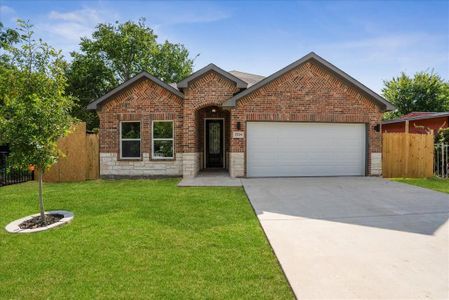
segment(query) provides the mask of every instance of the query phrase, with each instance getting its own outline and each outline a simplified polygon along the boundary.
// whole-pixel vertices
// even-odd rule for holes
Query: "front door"
[[[205,125],[206,126],[205,133],[206,141],[205,146],[206,168],[224,168],[223,131],[223,120],[206,120]]]

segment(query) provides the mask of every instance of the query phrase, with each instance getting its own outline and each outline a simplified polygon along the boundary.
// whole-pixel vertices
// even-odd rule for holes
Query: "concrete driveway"
[[[377,178],[362,177],[342,178],[286,178],[244,179],[243,184],[265,232],[298,299],[449,299],[449,195],[400,183],[396,183]]]

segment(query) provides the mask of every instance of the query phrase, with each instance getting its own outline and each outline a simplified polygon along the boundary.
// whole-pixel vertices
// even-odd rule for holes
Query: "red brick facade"
[[[383,111],[372,99],[359,89],[316,62],[308,61],[291,70],[257,90],[238,100],[235,107],[228,109],[222,109],[222,104],[240,91],[235,82],[213,71],[208,72],[190,82],[183,91],[184,99],[148,79],[138,81],[122,90],[100,105],[97,110],[100,120],[100,153],[119,153],[119,122],[123,120],[137,120],[141,122],[141,153],[150,153],[149,161],[151,161],[151,120],[173,120],[175,124],[175,153],[183,154],[184,166],[189,159],[189,166],[184,168],[183,174],[195,175],[202,166],[202,156],[204,141],[204,118],[225,118],[225,137],[226,153],[246,153],[246,139],[232,139],[232,132],[237,130],[237,122],[241,126],[239,131],[246,131],[246,121],[322,122],[361,123],[368,125],[368,171],[371,163],[371,153],[381,153],[381,134],[372,128],[381,121]],[[244,166],[242,171],[237,172],[238,176],[246,176],[246,171]]]
[[[183,128],[183,99],[170,92],[149,80],[140,80],[128,88],[120,92],[103,104],[98,111],[100,122],[100,153],[119,153],[119,147],[120,121],[141,121],[141,153],[151,153],[151,125],[153,120],[173,120],[175,133],[175,153],[182,152]]]
[[[238,90],[235,83],[214,72],[208,72],[196,80],[190,83],[188,87],[184,92],[185,96],[184,105],[184,152],[200,152],[201,143],[200,142],[200,136],[201,128],[197,128],[202,124],[200,117],[206,117],[199,114],[200,110],[209,107],[220,107],[223,103],[234,95]],[[212,117],[209,111],[209,117]]]
[[[364,123],[369,125],[368,154],[381,152],[381,134],[373,130],[374,126],[380,122],[383,114],[375,103],[349,84],[344,82],[329,71],[323,68],[316,63],[307,62],[247,96],[239,100],[231,115],[231,129],[236,130],[237,122],[241,122],[241,130],[245,130],[246,121],[272,121],[350,123]],[[231,143],[231,152],[245,152],[246,146],[246,139],[233,139]],[[370,155],[368,155],[368,171],[370,168]]]

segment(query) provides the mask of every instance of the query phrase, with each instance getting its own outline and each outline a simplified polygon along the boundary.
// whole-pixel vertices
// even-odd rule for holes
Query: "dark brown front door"
[[[223,120],[206,120],[206,133],[205,131],[206,139],[205,151],[206,161],[206,168],[224,168],[223,153],[224,155],[223,148]]]

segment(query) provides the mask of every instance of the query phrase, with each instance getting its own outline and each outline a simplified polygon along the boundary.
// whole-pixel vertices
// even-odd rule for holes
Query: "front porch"
[[[230,145],[231,123],[231,112],[216,105],[209,105],[198,108],[191,114],[185,115],[184,126],[184,133],[187,137],[188,148],[192,149],[195,152],[184,153],[183,164],[184,162],[183,175],[185,179],[199,176],[200,178],[211,177],[216,179],[225,177],[224,174],[229,178],[230,156],[229,158]]]
[[[230,177],[229,172],[225,169],[204,169],[198,173],[196,177],[187,178],[183,178],[177,187],[192,187],[197,186],[195,187],[218,186],[228,186],[226,187],[235,186],[237,187],[242,185],[241,179],[235,178]]]

